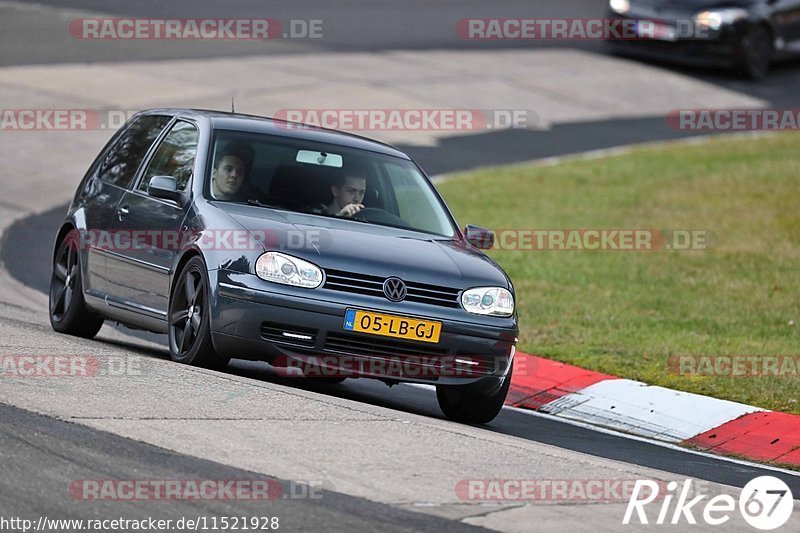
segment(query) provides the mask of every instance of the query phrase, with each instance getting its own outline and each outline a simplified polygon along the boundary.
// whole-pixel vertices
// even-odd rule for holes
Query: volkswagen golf
[[[168,335],[170,355],[175,362],[222,369],[231,358],[266,361],[287,374],[336,382],[349,378],[375,378],[388,384],[411,382],[435,385],[440,408],[449,419],[472,423],[489,423],[501,409],[510,385],[518,327],[511,279],[481,250],[492,247],[493,232],[470,224],[461,230],[426,174],[404,153],[394,147],[354,135],[254,116],[184,109],[147,110],[132,117],[101,151],[80,183],[55,240],[50,295],[50,320],[55,331],[87,338],[95,337],[105,320]]]

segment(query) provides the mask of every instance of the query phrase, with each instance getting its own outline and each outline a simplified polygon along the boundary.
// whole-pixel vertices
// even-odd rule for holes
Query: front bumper
[[[220,270],[211,273],[213,286],[211,326],[213,343],[219,353],[235,358],[267,361],[275,366],[291,369],[285,375],[298,375],[297,369],[316,370],[312,375],[327,377],[369,377],[391,382],[411,382],[447,385],[468,385],[476,391],[492,390],[500,386],[511,364],[518,334],[516,317],[505,318],[473,316],[460,309],[448,309],[426,304],[403,302],[396,304],[376,297],[321,289],[308,290],[268,283],[251,274]],[[442,331],[439,343],[431,344],[350,332],[343,329],[346,310],[354,308],[441,321]]]
[[[624,55],[690,66],[705,66],[723,68],[735,68],[741,64],[741,41],[746,29],[747,21],[741,21],[731,26],[727,26],[702,38],[687,38],[679,37],[674,39],[641,38],[637,39],[607,39],[610,49]],[[647,17],[623,16],[610,13],[609,18],[630,21]],[[660,25],[677,28],[679,20],[657,20]]]

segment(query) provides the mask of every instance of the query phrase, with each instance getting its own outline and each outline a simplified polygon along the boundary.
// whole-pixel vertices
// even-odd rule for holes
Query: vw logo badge
[[[404,300],[407,294],[407,288],[404,282],[400,278],[394,277],[390,277],[385,280],[383,284],[383,291],[387,299],[391,301],[398,302]]]

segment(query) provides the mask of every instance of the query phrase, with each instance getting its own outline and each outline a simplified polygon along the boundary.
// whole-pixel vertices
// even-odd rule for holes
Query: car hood
[[[309,261],[323,268],[385,277],[396,276],[405,280],[463,289],[483,285],[510,287],[507,276],[498,265],[478,250],[458,240],[448,240],[437,236],[360,222],[234,204],[225,207],[226,212],[238,223],[258,238],[265,237],[266,249],[280,251]]]

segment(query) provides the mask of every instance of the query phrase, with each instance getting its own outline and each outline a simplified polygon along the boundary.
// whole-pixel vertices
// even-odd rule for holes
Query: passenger
[[[336,184],[331,185],[331,191],[333,195],[333,200],[331,204],[324,207],[327,214],[339,216],[352,217],[364,208],[363,201],[366,190],[366,177],[363,173],[356,171],[352,171],[343,174]]]
[[[242,187],[249,175],[254,156],[253,148],[248,143],[240,142],[231,142],[226,145],[217,155],[212,172],[212,194],[215,199],[231,201],[243,201],[249,198],[247,188]]]

